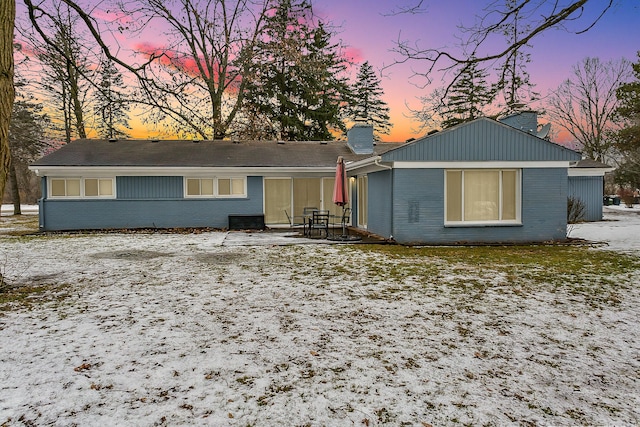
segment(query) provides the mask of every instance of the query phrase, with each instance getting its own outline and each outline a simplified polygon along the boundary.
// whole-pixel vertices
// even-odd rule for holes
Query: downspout
[[[389,239],[393,241],[394,239],[393,235],[394,229],[394,214],[393,203],[394,181],[394,176],[393,167],[379,163],[381,161],[381,157],[379,155],[374,161],[375,165],[381,168],[386,169],[391,171],[391,192],[392,190],[391,198],[390,215],[391,227],[391,231]]]
[[[41,197],[38,201],[39,229],[40,231],[44,231],[46,226],[45,221],[45,200],[48,196],[47,191],[47,176],[43,176],[41,179]],[[36,170],[37,176],[40,172]]]

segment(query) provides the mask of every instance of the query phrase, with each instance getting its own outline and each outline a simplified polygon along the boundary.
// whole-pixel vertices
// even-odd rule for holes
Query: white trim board
[[[393,163],[393,168],[398,169],[511,169],[516,168],[520,169],[533,168],[569,168],[571,162],[567,161],[461,161],[446,161],[428,162],[420,161],[416,162],[406,161],[397,161]]]

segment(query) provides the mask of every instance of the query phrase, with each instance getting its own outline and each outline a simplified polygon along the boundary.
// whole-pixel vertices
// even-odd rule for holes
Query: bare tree
[[[423,65],[422,69],[415,72],[416,76],[424,77],[426,84],[430,83],[434,71],[455,71],[451,85],[456,82],[469,64],[484,64],[483,68],[488,68],[501,59],[503,68],[508,67],[514,57],[537,36],[552,29],[563,28],[569,30],[567,26],[570,22],[578,27],[570,31],[580,34],[587,31],[595,25],[606,11],[612,7],[614,0],[565,0],[520,0],[514,1],[494,0],[486,7],[473,26],[462,29],[460,49],[450,48],[426,48],[398,36],[394,50],[402,58],[395,63],[416,61]],[[424,0],[415,1],[413,5],[397,9],[392,13],[423,13],[428,2]],[[495,36],[500,34],[508,27],[515,27],[517,22],[520,25],[512,38],[506,38],[501,45]],[[597,16],[593,19],[586,17],[593,15],[584,13],[586,8],[594,10]],[[499,72],[504,79],[506,72]],[[499,86],[504,86],[504,82],[498,82]]]
[[[4,193],[11,161],[9,141],[9,132],[14,96],[15,96],[13,84],[14,65],[13,56],[13,41],[16,9],[15,0],[6,0],[0,3],[0,205],[2,196]],[[1,270],[0,273],[0,290],[4,287],[5,282]]]
[[[526,52],[526,48],[530,48],[531,44],[526,44],[514,49],[513,53],[507,56],[497,69],[500,74],[496,86],[496,90],[502,95],[503,101],[500,106],[503,114],[512,114],[525,109],[530,109],[529,103],[533,102],[539,98],[539,94],[533,91],[534,84],[530,83],[530,76],[525,66],[531,62],[530,54]],[[517,42],[518,38],[527,33],[530,29],[530,25],[525,21],[524,23],[519,11],[515,13],[511,22],[505,24],[502,32],[507,43],[513,43]],[[513,9],[517,4],[518,0],[504,0],[507,8]]]
[[[15,95],[13,83],[14,71],[13,48],[13,41],[16,9],[15,0],[6,0],[1,2],[0,7],[0,199],[4,193],[11,162],[9,139],[9,130],[14,99]],[[0,285],[2,282],[2,277],[0,274]]]
[[[602,62],[597,58],[586,58],[581,62],[573,67],[573,75],[562,83],[557,89],[551,92],[547,100],[547,112],[551,120],[568,131],[577,142],[584,155],[594,160],[601,161],[606,161],[611,153],[614,141],[609,137],[608,132],[615,129],[617,125],[613,121],[613,115],[618,105],[616,90],[620,84],[628,80],[631,75],[630,61],[624,59],[613,61]]]
[[[58,130],[63,131],[66,143],[70,142],[73,135],[83,139],[87,137],[87,121],[90,111],[88,107],[89,95],[94,77],[93,71],[96,60],[90,46],[85,45],[87,37],[78,30],[79,24],[79,18],[73,15],[70,7],[57,0],[51,3],[50,19],[45,24],[47,37],[56,45],[57,49],[50,49],[48,41],[31,32],[29,28],[20,28],[20,32],[31,45],[37,59],[41,66],[37,84],[50,107],[50,116],[55,120]]]
[[[175,125],[173,130],[184,136],[194,134],[204,138],[221,138],[228,134],[229,128],[241,106],[245,82],[242,77],[248,66],[240,52],[254,44],[261,30],[263,20],[269,7],[268,0],[241,0],[237,1],[217,0],[141,0],[135,3],[120,2],[122,9],[130,16],[138,17],[137,21],[145,23],[134,31],[142,31],[156,21],[169,26],[167,34],[169,39],[166,45],[148,45],[141,48],[141,54],[148,56],[150,61],[145,68],[140,100],[155,109],[163,119],[170,118]]]
[[[115,31],[128,31],[131,38],[157,23],[169,27],[167,44],[139,46],[139,54],[145,58],[140,64],[133,64],[120,58],[106,41],[104,33],[107,23],[98,21],[92,14],[73,0],[60,0],[71,8],[84,23],[106,58],[131,73],[138,79],[140,96],[135,102],[148,106],[155,115],[150,120],[156,123],[173,121],[173,130],[183,136],[194,135],[204,138],[219,138],[224,136],[238,111],[242,102],[244,83],[242,77],[246,63],[238,61],[245,46],[255,42],[269,7],[270,0],[141,0],[133,2],[118,1],[120,7],[137,27],[132,24],[126,29],[120,24]],[[55,51],[63,52],[46,33],[42,23],[51,19],[51,14],[42,3],[24,0],[34,29]]]

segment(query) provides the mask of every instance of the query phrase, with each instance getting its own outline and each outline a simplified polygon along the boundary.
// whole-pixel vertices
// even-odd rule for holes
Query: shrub
[[[584,221],[586,210],[586,205],[581,199],[576,197],[570,196],[567,200],[567,223],[572,224],[578,223]]]
[[[623,203],[628,207],[632,207],[634,203],[634,192],[631,188],[627,187],[621,187],[618,191],[618,195],[619,195]]]

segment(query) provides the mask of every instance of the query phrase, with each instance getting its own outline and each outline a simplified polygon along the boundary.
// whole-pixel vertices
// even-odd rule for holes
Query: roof
[[[597,168],[612,169],[612,167],[604,163],[590,159],[583,159],[579,161],[572,165],[572,167],[577,168]]]
[[[378,155],[398,146],[398,143],[378,143],[374,147],[374,154],[356,155],[348,147],[346,141],[318,142],[239,141],[219,140],[206,140],[197,142],[182,140],[116,140],[80,139],[63,146],[58,150],[34,162],[31,167],[67,166],[142,167],[335,167],[337,157],[342,156],[347,161],[355,161]]]

